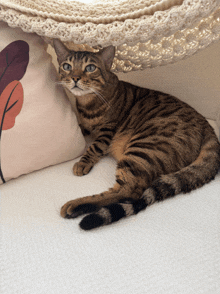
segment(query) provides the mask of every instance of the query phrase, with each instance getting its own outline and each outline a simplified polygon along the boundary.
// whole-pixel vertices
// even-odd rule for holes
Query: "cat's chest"
[[[102,125],[104,121],[103,117],[89,117],[89,118],[82,115],[79,115],[79,119],[80,123],[84,128],[85,129],[89,131],[91,133],[95,134],[98,130],[100,125]]]

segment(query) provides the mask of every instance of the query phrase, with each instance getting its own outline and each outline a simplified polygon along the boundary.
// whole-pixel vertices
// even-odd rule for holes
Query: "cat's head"
[[[88,94],[100,92],[105,86],[109,79],[110,74],[110,70],[113,62],[115,51],[114,47],[110,46],[103,49],[96,53],[84,51],[83,52],[77,51],[72,51],[67,48],[62,42],[57,39],[55,39],[53,43],[59,65],[60,80],[65,87],[69,90],[76,96],[83,96]]]

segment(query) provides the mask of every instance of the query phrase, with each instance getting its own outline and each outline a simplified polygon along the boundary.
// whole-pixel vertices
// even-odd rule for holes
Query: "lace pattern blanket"
[[[26,32],[39,34],[49,42],[53,38],[58,38],[65,42],[70,42],[76,44],[86,44],[94,48],[104,47],[110,45],[118,46],[115,60],[113,70],[117,72],[125,72],[172,63],[191,55],[203,48],[220,39],[220,0],[214,0],[129,0],[93,1],[90,3],[83,3],[78,1],[56,0],[0,0],[0,20],[7,22],[12,27],[19,27]]]

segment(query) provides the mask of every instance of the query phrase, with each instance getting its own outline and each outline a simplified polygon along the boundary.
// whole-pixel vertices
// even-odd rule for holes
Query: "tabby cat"
[[[94,141],[83,156],[73,167],[73,173],[78,176],[86,175],[103,156],[110,154],[117,160],[116,181],[115,185],[108,191],[96,195],[80,198],[67,202],[61,209],[61,216],[65,218],[74,218],[87,213],[80,223],[81,229],[88,230],[117,221],[124,217],[135,214],[157,201],[160,201],[180,193],[187,193],[211,181],[218,172],[220,165],[220,144],[212,128],[208,123],[205,118],[185,103],[170,95],[136,86],[123,81],[119,81],[116,75],[110,71],[115,53],[114,46],[106,47],[97,53],[89,52],[76,52],[68,50],[63,43],[58,40],[54,40],[54,47],[58,58],[60,79],[62,83],[76,98],[76,104],[83,133],[93,135]]]

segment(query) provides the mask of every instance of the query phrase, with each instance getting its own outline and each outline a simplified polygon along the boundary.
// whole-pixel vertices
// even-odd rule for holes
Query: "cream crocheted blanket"
[[[0,20],[7,22],[11,27],[19,27],[26,32],[34,32],[47,38],[48,43],[51,38],[58,38],[69,44],[86,44],[92,47],[103,47],[111,44],[118,47],[114,64],[114,71],[124,71],[124,72],[162,65],[176,61],[191,55],[199,50],[220,39],[220,0],[88,0],[11,0],[0,0]]]

